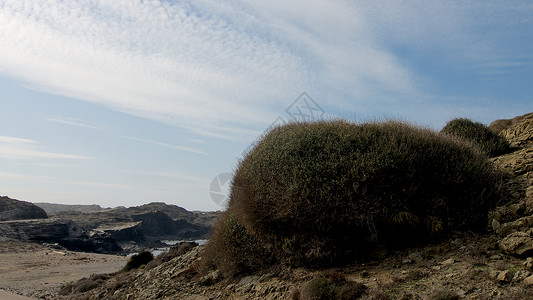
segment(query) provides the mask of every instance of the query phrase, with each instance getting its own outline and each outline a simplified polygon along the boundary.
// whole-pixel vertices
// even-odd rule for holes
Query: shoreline
[[[96,274],[117,272],[127,263],[127,257],[114,255],[78,252],[54,249],[44,245],[33,243],[11,242],[0,242],[0,259],[3,263],[0,267],[0,289],[6,292],[29,297],[39,297],[45,295],[57,295],[58,290],[67,283]]]

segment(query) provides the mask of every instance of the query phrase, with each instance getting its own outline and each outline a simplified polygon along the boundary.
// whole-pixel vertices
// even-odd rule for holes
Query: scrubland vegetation
[[[195,299],[208,295],[210,299],[289,299],[296,300],[339,299],[530,299],[533,291],[533,172],[530,165],[533,160],[533,118],[529,114],[509,120],[499,120],[490,125],[492,132],[496,132],[494,124],[509,124],[494,134],[484,125],[465,119],[453,119],[440,132],[395,121],[356,124],[341,120],[289,124],[268,130],[237,165],[232,183],[229,205],[219,218],[207,244],[203,246],[184,243],[155,258],[132,257],[125,269],[109,276],[95,275],[64,287],[61,299],[154,299]]]
[[[459,137],[471,142],[478,147],[488,155],[492,157],[507,153],[511,150],[509,143],[506,139],[488,128],[488,127],[481,123],[464,118],[459,118],[449,121],[441,131],[442,133]]]
[[[356,124],[339,120],[310,123],[294,123],[272,129],[264,135],[238,165],[232,182],[231,199],[227,209],[219,220],[203,254],[204,268],[218,268],[227,276],[247,274],[276,265],[315,267],[336,265],[369,257],[376,258],[386,255],[388,250],[421,244],[440,239],[457,230],[482,230],[486,227],[488,210],[499,198],[501,179],[486,156],[498,152],[479,141],[487,137],[477,124],[460,120],[460,126],[451,121],[441,133],[396,121]]]

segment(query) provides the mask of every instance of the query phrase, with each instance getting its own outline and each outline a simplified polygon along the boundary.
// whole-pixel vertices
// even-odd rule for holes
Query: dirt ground
[[[127,258],[120,256],[75,252],[55,249],[51,247],[38,244],[17,242],[0,242],[0,290],[30,297],[37,295],[55,294],[66,283],[96,274],[103,273],[111,273],[119,270],[126,264]]]

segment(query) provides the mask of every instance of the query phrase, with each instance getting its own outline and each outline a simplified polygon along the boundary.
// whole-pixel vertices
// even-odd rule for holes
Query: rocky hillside
[[[41,208],[29,202],[21,201],[17,200],[4,196],[0,196],[0,221],[18,220],[31,219],[39,219],[48,218],[47,213]]]
[[[33,203],[37,206],[45,210],[48,215],[56,214],[59,212],[68,211],[91,212],[96,212],[101,211],[105,209],[98,205],[70,205],[50,203]]]
[[[492,159],[495,167],[505,172],[507,195],[489,215],[489,223],[485,234],[457,233],[451,238],[434,244],[395,252],[381,260],[360,262],[342,267],[315,269],[277,267],[255,275],[237,278],[224,278],[218,270],[205,274],[198,267],[202,246],[192,247],[183,245],[137,270],[109,275],[95,275],[72,284],[55,294],[46,295],[52,299],[172,299],[333,299],[334,294],[340,299],[533,299],[533,113],[511,120],[500,120],[492,125],[493,130],[497,130],[510,141],[515,151]]]
[[[191,212],[177,206],[160,203],[152,203],[143,206],[126,208],[122,207],[95,212],[61,211],[47,220],[29,220],[14,222],[0,222],[0,237],[23,241],[46,243],[56,243],[70,250],[114,254],[125,254],[163,246],[160,240],[185,240],[206,239],[219,213],[199,212]]]

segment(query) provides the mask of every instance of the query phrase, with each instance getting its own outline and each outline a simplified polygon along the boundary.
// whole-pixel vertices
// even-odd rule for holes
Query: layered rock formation
[[[499,245],[504,252],[511,255],[515,255],[523,257],[533,255],[533,113],[529,113],[509,120],[497,120],[489,126],[494,130],[500,130],[499,134],[503,136],[508,140],[515,151],[495,158],[493,160],[494,164],[501,170],[510,175],[507,184],[509,188],[509,202],[497,208],[492,214],[491,226],[501,238]]]
[[[109,209],[99,212],[60,211],[54,216],[45,220],[25,220],[0,222],[0,238],[24,241],[57,244],[71,250],[115,254],[122,254],[140,251],[145,249],[163,246],[161,240],[190,240],[207,238],[218,213],[203,213],[190,212],[180,207],[161,203],[153,203],[137,207]]]

